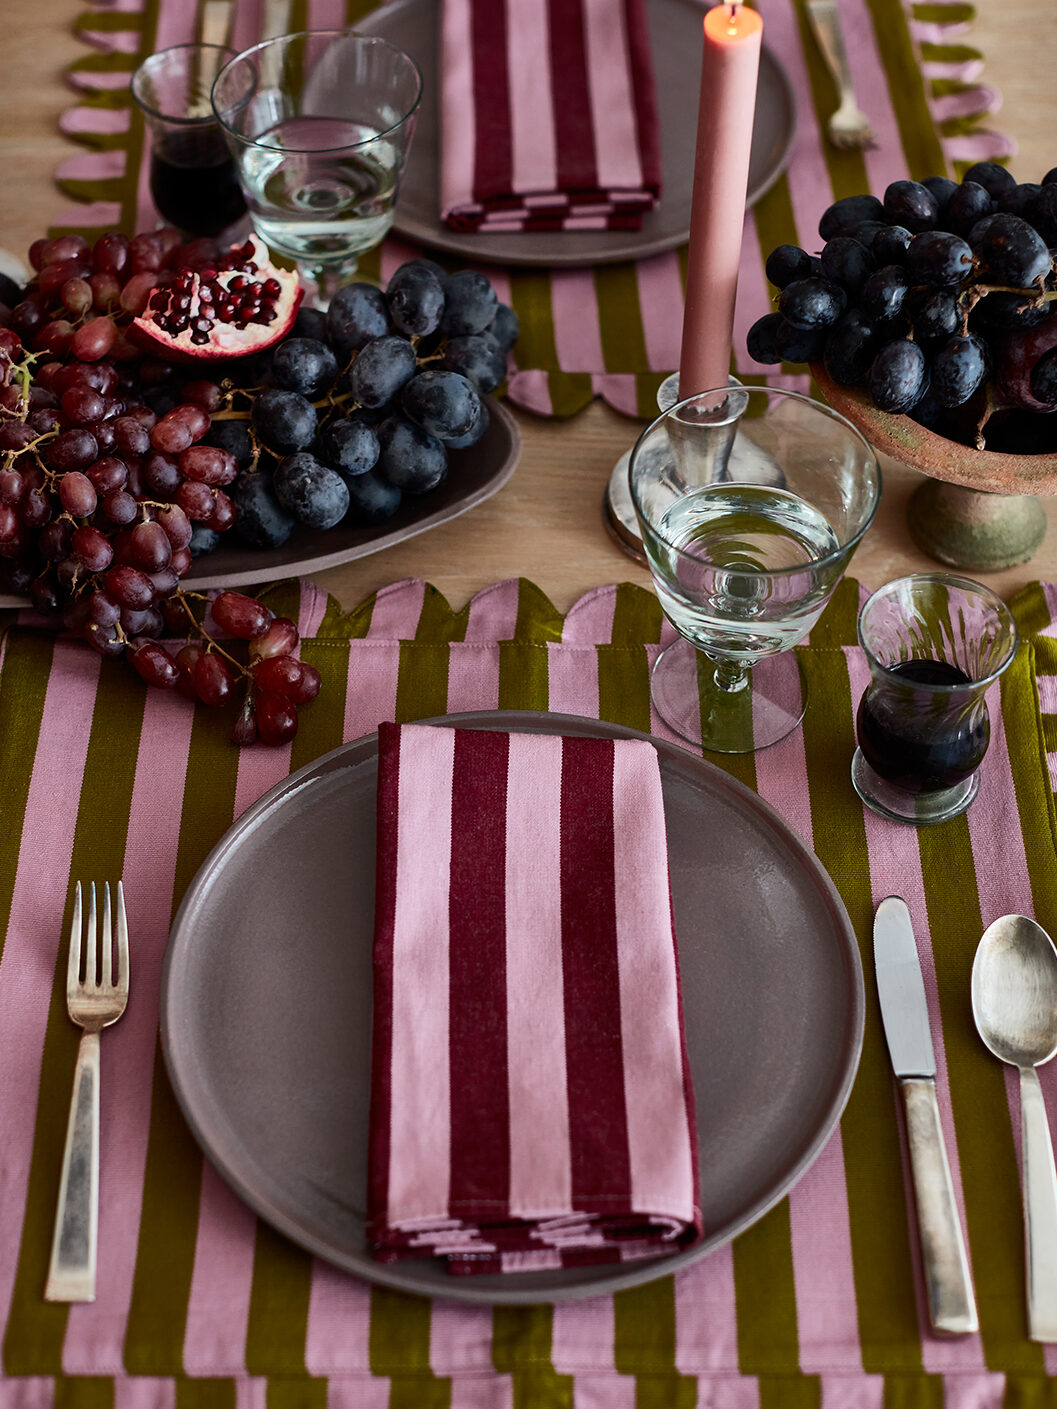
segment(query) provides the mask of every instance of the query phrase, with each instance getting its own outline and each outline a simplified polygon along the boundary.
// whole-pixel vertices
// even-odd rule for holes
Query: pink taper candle
[[[734,312],[743,229],[763,23],[758,14],[741,4],[721,3],[704,15],[704,41],[678,393],[682,399],[713,386],[725,386],[729,375]]]

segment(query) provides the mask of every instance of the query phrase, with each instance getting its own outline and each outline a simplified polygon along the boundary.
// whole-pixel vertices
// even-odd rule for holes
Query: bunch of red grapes
[[[147,683],[216,706],[245,694],[232,737],[238,742],[286,743],[297,731],[297,707],[319,693],[319,672],[293,656],[299,639],[295,626],[244,594],[224,591],[211,602],[179,586],[192,561],[190,544],[197,525],[221,534],[234,524],[237,508],[225,490],[239,474],[234,455],[205,441],[214,413],[226,403],[220,379],[196,376],[181,388],[182,401],[159,417],[149,404],[152,380],[172,376],[138,346],[130,326],[181,259],[202,262],[212,251],[181,246],[175,231],[144,235],[104,234],[91,246],[78,235],[36,241],[29,253],[36,277],[0,318],[0,446],[0,586],[30,599],[36,608],[106,656],[125,655]],[[157,639],[164,635],[188,642],[172,652]],[[237,656],[220,635],[249,643]],[[0,299],[15,297],[8,279]]]

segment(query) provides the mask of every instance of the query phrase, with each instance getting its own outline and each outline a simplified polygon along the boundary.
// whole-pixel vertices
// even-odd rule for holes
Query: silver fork
[[[831,143],[838,148],[871,148],[876,145],[874,132],[870,120],[858,106],[853,89],[847,53],[835,0],[806,0],[807,11],[814,35],[827,66],[838,86],[840,101],[839,106],[829,119],[827,131]]]
[[[94,882],[89,886],[87,921],[82,939],[82,886],[78,881],[75,888],[66,985],[68,1014],[73,1022],[84,1029],[79,1046],[65,1146],[54,1235],[45,1297],[47,1301],[88,1302],[95,1300],[98,1207],[100,1030],[120,1018],[127,1005],[129,986],[129,957],[126,915],[121,881],[116,887],[116,966],[112,959],[113,940],[110,885],[104,884],[101,929],[97,939],[96,891]]]

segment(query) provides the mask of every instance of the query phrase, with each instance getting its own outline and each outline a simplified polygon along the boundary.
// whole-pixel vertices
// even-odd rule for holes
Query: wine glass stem
[[[357,266],[356,260],[351,258],[341,262],[318,264],[299,263],[298,270],[301,281],[305,288],[305,305],[325,311],[338,290],[353,279]]]
[[[717,688],[727,693],[735,693],[745,688],[749,679],[748,672],[745,667],[734,661],[725,659],[716,662],[714,670],[714,680]]]

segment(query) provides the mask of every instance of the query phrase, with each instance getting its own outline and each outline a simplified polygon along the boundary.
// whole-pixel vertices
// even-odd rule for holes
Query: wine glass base
[[[651,676],[651,698],[660,717],[680,737],[713,752],[734,754],[753,752],[774,744],[792,732],[802,720],[806,705],[806,686],[798,660],[791,651],[760,659],[752,668],[743,687],[733,691],[720,688],[714,677],[716,662],[695,649],[689,642],[681,638],[667,647],[655,660]]]
[[[862,801],[874,811],[890,820],[913,825],[929,825],[941,823],[964,812],[976,796],[980,777],[975,773],[953,787],[928,793],[912,793],[896,786],[881,777],[868,764],[858,747],[852,759],[851,776],[854,788]]]

